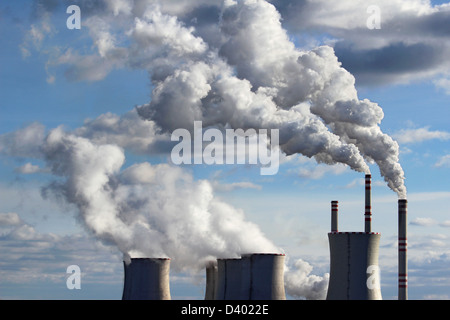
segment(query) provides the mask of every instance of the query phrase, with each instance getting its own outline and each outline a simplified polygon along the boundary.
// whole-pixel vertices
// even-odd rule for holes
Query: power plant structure
[[[256,254],[244,254],[241,258],[227,259],[218,259],[217,270],[217,284],[216,291],[214,295],[215,300],[286,300],[284,281],[284,268],[285,254],[264,254],[258,253]],[[208,283],[206,287],[211,287]]]
[[[207,264],[206,269],[206,279],[205,300],[285,300],[284,271],[285,254],[273,254],[255,253],[253,254],[244,254],[240,258],[218,259]],[[124,284],[122,300],[171,300],[169,280],[170,259],[162,258],[134,258],[129,262],[124,262]]]
[[[408,300],[408,277],[407,246],[407,199],[400,199],[398,202],[398,300]]]
[[[330,250],[330,274],[329,285],[327,293],[327,300],[381,300],[382,298],[379,282],[379,268],[378,261],[379,245],[381,234],[371,231],[372,214],[371,205],[371,176],[366,174],[365,181],[365,232],[340,232],[338,226],[338,201],[332,201],[331,207],[331,231],[328,235]]]
[[[217,291],[218,283],[218,268],[217,261],[211,261],[207,263],[206,268],[206,281],[205,296],[204,300],[215,300],[215,296]]]
[[[170,259],[164,258],[132,258],[131,261],[124,261],[124,283],[122,300],[171,300],[169,279],[170,267]]]
[[[372,231],[371,180],[371,175],[365,175],[365,189],[364,232],[345,232],[339,231],[339,201],[331,201],[331,230],[328,234],[330,257],[330,275],[326,300],[382,300],[380,284],[378,259],[381,234]],[[286,300],[284,278],[285,254],[263,253],[248,253],[236,258],[219,258],[209,262],[205,266],[206,273],[205,300]],[[133,258],[129,261],[124,261],[124,282],[122,300],[171,300],[169,280],[170,268],[170,258]],[[407,251],[407,200],[401,198],[398,202],[398,300],[408,300]]]

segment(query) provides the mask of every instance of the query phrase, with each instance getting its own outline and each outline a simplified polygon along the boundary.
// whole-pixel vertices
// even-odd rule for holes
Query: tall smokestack
[[[162,258],[163,259],[149,258],[132,258],[130,262],[124,260],[124,286],[122,300],[171,300],[169,281],[170,263],[170,259]]]
[[[331,232],[338,232],[338,201],[332,201],[331,204],[331,211],[332,209],[331,216]]]
[[[371,232],[372,217],[371,198],[371,176],[372,175],[368,174],[365,177],[365,232],[367,233]]]
[[[398,300],[408,300],[408,293],[407,289],[408,285],[408,278],[407,274],[408,270],[407,253],[407,200],[402,199],[398,201]]]
[[[206,266],[206,283],[205,296],[205,300],[214,300],[216,296],[218,280],[218,269],[217,262],[215,261],[210,261]]]

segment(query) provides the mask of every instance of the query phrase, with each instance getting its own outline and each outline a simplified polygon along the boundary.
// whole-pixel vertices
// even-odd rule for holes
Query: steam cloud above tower
[[[166,164],[152,165],[148,162],[136,164],[121,171],[125,158],[122,149],[114,145],[95,145],[87,139],[63,132],[60,128],[56,128],[47,137],[42,148],[45,158],[52,173],[65,178],[46,187],[45,192],[60,195],[78,207],[84,223],[96,236],[107,243],[114,244],[128,257],[173,257],[175,265],[180,269],[198,268],[214,257],[234,257],[241,252],[275,252],[279,251],[261,232],[255,224],[246,221],[242,212],[221,201],[214,196],[211,184],[207,180],[194,181],[192,175],[177,167]]]
[[[380,125],[385,114],[379,105],[366,99],[359,99],[353,75],[342,67],[331,47],[324,45],[308,51],[298,49],[281,24],[282,17],[274,5],[265,0],[219,1],[174,1],[114,0],[116,1],[83,2],[83,26],[87,28],[97,52],[89,55],[82,55],[72,48],[58,55],[49,65],[63,64],[68,66],[66,74],[71,80],[99,80],[116,68],[142,69],[148,71],[152,84],[152,95],[150,103],[137,107],[139,115],[154,124],[156,133],[168,133],[180,128],[192,129],[194,121],[203,121],[203,126],[264,129],[280,129],[280,149],[287,155],[301,154],[327,164],[342,163],[359,172],[369,173],[368,163],[376,163],[388,185],[401,198],[405,198],[404,173],[399,162],[399,146],[390,136],[382,132]]]
[[[121,1],[124,15],[129,21],[127,34],[131,44],[127,47],[119,46],[113,32],[97,25],[112,27],[107,18],[97,18],[89,22],[100,56],[109,65],[119,64],[149,70],[154,88],[151,102],[138,108],[139,115],[145,119],[153,121],[161,132],[171,132],[178,128],[192,128],[193,122],[201,120],[207,126],[229,126],[233,128],[280,129],[280,149],[288,155],[299,153],[326,164],[344,163],[356,171],[369,173],[367,162],[376,162],[389,187],[405,198],[404,173],[398,161],[399,148],[397,143],[389,136],[381,131],[379,126],[384,116],[382,109],[376,103],[358,99],[354,77],[342,67],[331,47],[322,46],[310,51],[302,51],[296,48],[281,25],[281,17],[274,6],[265,1],[247,1],[226,1],[219,6],[199,4],[188,12],[212,12],[218,14],[216,23],[200,21],[197,29],[183,22],[187,15],[182,6],[178,13],[169,5],[161,3],[147,7],[136,17],[134,13],[140,2]]]

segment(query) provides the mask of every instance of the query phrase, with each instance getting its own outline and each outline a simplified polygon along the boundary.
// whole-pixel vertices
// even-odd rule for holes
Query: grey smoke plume
[[[206,180],[195,181],[191,175],[179,167],[166,164],[152,165],[146,162],[123,169],[125,158],[124,151],[116,145],[104,144],[97,145],[85,138],[64,132],[60,127],[50,132],[42,147],[42,152],[52,173],[63,178],[49,186],[44,190],[61,195],[69,202],[77,206],[81,215],[81,220],[96,237],[107,243],[116,245],[126,257],[171,257],[174,268],[191,270],[202,267],[206,261],[219,257],[236,257],[245,252],[280,252],[273,243],[267,239],[256,225],[245,220],[243,212],[221,201],[214,196],[212,185]]]
[[[296,48],[281,25],[279,12],[271,4],[262,0],[225,1],[219,23],[221,42],[209,45],[207,50],[198,50],[196,56],[189,60],[178,64],[176,68],[163,79],[154,79],[155,87],[151,102],[138,108],[139,114],[144,118],[154,121],[163,132],[170,132],[178,128],[191,128],[195,120],[202,120],[204,124],[212,126],[229,126],[233,128],[280,129],[280,149],[288,155],[298,153],[327,164],[344,163],[356,171],[369,173],[367,162],[375,162],[389,186],[401,197],[405,197],[404,174],[398,161],[399,147],[393,139],[382,132],[379,126],[384,116],[382,109],[376,103],[358,99],[354,77],[341,66],[331,47],[324,46],[305,52]],[[148,20],[145,26],[153,30],[150,26],[158,22]],[[206,44],[197,36],[197,43]],[[169,39],[176,34],[166,34]],[[195,31],[180,25],[185,30]]]
[[[401,197],[406,197],[403,171],[399,162],[399,148],[397,143],[379,128],[384,115],[382,109],[376,103],[358,98],[354,77],[342,67],[331,47],[324,46],[308,51],[298,49],[281,25],[281,15],[270,2],[263,0],[166,1],[150,0],[120,0],[93,2],[87,0],[82,3],[86,8],[84,23],[97,49],[97,54],[81,56],[73,50],[67,50],[50,64],[66,64],[70,66],[66,74],[74,80],[99,80],[115,68],[144,69],[148,71],[154,88],[151,102],[138,108],[140,116],[155,123],[159,131],[168,133],[179,128],[191,128],[195,120],[209,126],[230,126],[234,128],[279,129],[281,148],[287,155],[298,153],[328,164],[342,163],[359,172],[369,173],[368,163],[376,163],[388,186]]]

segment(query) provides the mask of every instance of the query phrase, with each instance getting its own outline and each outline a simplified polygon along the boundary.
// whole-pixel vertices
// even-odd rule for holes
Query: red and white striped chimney
[[[407,289],[408,285],[408,278],[407,271],[408,273],[407,252],[407,200],[403,199],[398,201],[398,300],[408,300],[408,293]]]
[[[371,232],[372,215],[371,200],[371,176],[372,175],[368,174],[365,177],[365,232],[367,233]]]
[[[331,208],[332,212],[331,217],[331,232],[338,232],[338,201],[332,201],[331,204]]]

